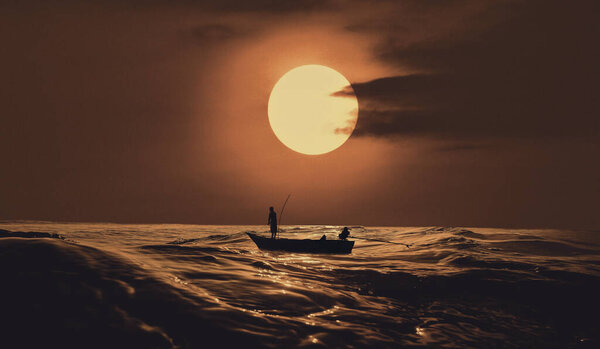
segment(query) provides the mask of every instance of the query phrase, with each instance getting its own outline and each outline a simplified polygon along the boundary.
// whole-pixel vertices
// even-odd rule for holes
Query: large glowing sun
[[[350,136],[357,122],[358,110],[358,102],[348,80],[338,72],[328,67],[320,65],[305,65],[293,69],[284,74],[274,86],[268,102],[268,114],[270,125],[278,139],[285,145],[293,150],[304,154],[315,155],[327,153],[341,146]],[[343,90],[343,95],[334,95]]]

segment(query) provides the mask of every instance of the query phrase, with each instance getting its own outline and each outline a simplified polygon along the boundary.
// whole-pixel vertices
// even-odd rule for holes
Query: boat
[[[322,240],[300,239],[294,239],[280,238],[274,239],[261,236],[254,233],[247,232],[247,234],[257,246],[261,250],[277,251],[296,252],[300,253],[345,254],[350,254],[354,245],[354,241],[342,240]]]

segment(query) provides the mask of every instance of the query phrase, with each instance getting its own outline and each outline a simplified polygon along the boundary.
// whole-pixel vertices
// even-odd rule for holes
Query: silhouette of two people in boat
[[[278,230],[277,223],[277,217],[276,213],[273,208],[272,205],[269,209],[268,223],[266,224],[270,225],[271,237],[273,239],[275,239],[277,235]],[[338,236],[340,240],[347,240],[347,239],[350,234],[348,227],[344,227],[342,231]],[[323,235],[320,240],[326,240],[326,237],[327,236]]]
[[[337,235],[340,240],[347,240],[347,239],[350,234],[348,227],[344,227],[341,233]],[[323,235],[320,240],[326,240],[326,235]]]
[[[347,240],[347,239],[350,234],[348,227],[344,227],[342,231],[338,236],[340,240]],[[326,235],[323,235],[320,239],[321,241],[326,240]]]

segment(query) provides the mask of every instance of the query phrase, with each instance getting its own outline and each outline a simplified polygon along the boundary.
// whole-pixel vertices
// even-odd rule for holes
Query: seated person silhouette
[[[349,229],[346,227],[344,227],[341,233],[338,235],[339,239],[344,240],[346,240],[350,234]]]

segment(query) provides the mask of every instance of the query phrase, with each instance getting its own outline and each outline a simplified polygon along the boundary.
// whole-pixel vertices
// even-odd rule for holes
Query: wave
[[[244,232],[240,233],[234,234],[219,234],[209,235],[205,237],[197,238],[187,238],[189,239],[180,238],[166,243],[168,244],[175,245],[183,245],[188,244],[208,242],[208,243],[212,242],[221,243],[233,243],[242,241],[248,238]]]
[[[0,291],[3,314],[12,321],[2,342],[16,342],[18,347],[48,346],[79,347],[133,347],[188,348],[242,345],[246,347],[537,347],[549,348],[592,347],[598,344],[600,300],[600,260],[597,246],[533,231],[493,231],[458,228],[370,228],[352,230],[352,234],[363,237],[351,255],[309,255],[259,251],[245,235],[251,227],[131,228],[121,233],[112,225],[105,231],[97,227],[89,231],[65,232],[61,238],[51,238],[53,233],[18,233],[19,237],[10,237],[11,232],[0,230],[0,270],[4,281]],[[329,226],[294,227],[294,234],[308,237],[338,233],[338,228]]]
[[[59,234],[55,233],[39,232],[35,232],[31,231],[29,232],[15,231],[11,231],[5,230],[0,229],[0,238],[12,237],[29,238],[45,238],[64,239],[64,237]]]
[[[92,248],[48,239],[9,239],[0,239],[0,262],[4,282],[1,292],[3,315],[10,322],[2,339],[6,343],[14,343],[21,347],[43,346],[48,343],[65,347],[153,347],[160,348],[243,345],[252,347],[265,346],[276,346],[278,336],[274,327],[266,326],[265,320],[243,312],[222,310],[217,302],[174,287],[121,258]],[[242,328],[241,324],[262,322],[263,326],[251,333]],[[48,263],[38,261],[53,261]]]

